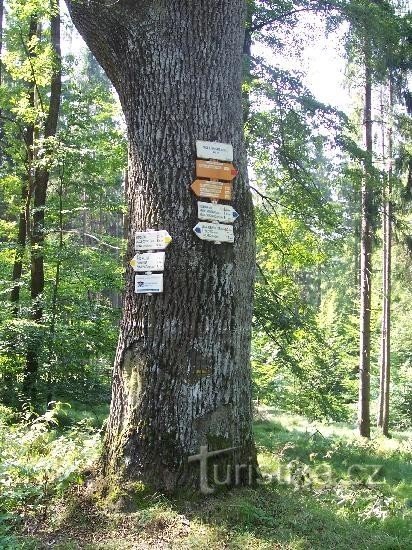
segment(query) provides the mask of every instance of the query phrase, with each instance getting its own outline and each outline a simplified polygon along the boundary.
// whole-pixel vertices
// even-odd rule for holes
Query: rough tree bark
[[[372,227],[372,192],[372,156],[373,152],[372,129],[372,81],[371,70],[369,66],[369,55],[365,54],[365,86],[364,109],[365,142],[367,154],[364,165],[364,175],[362,179],[361,194],[361,224],[360,247],[360,345],[359,378],[358,425],[360,435],[369,438],[370,434],[370,338],[371,302],[371,285]]]
[[[44,228],[46,199],[50,173],[47,164],[39,166],[35,169],[32,193],[33,193],[33,224],[30,236],[31,256],[31,272],[30,285],[32,304],[31,318],[36,323],[40,324],[43,316],[44,264],[45,226]],[[46,143],[48,139],[55,136],[57,127],[61,95],[61,58],[60,35],[60,14],[58,1],[50,0],[52,14],[50,20],[51,43],[54,59],[54,68],[50,83],[50,93],[48,110],[44,126],[43,137],[47,148],[51,146]],[[23,392],[30,402],[34,403],[36,395],[36,384],[39,367],[39,347],[38,342],[31,342],[27,350],[23,384]]]
[[[198,453],[201,444],[213,449],[236,448],[219,456],[223,465],[256,464],[251,429],[251,394],[249,361],[254,271],[254,230],[252,202],[247,183],[246,157],[242,139],[241,85],[245,6],[244,0],[207,0],[201,3],[182,0],[131,1],[121,0],[117,2],[67,2],[73,21],[116,88],[125,114],[129,143],[128,190],[128,259],[134,254],[135,231],[151,228],[168,230],[174,239],[166,252],[164,294],[149,296],[135,295],[133,271],[128,267],[121,329],[114,368],[113,392],[103,460],[105,474],[140,480],[155,487],[168,490],[193,483],[198,477],[199,464],[188,462],[188,456]],[[217,245],[198,240],[192,229],[197,221],[196,200],[188,189],[195,176],[195,143],[198,138],[233,143],[235,164],[241,171],[235,181],[233,205],[240,214],[240,222],[235,225],[235,243]],[[237,481],[247,481],[243,470]]]

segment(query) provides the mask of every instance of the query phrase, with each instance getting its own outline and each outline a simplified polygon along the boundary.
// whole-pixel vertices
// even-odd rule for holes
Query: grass
[[[96,501],[91,491],[84,489],[80,497],[68,499],[67,494],[44,523],[37,523],[35,536],[14,539],[11,548],[54,548],[64,550],[83,548],[92,550],[156,548],[187,549],[288,549],[293,550],[328,549],[412,549],[412,434],[403,432],[387,439],[376,436],[370,441],[359,440],[348,425],[311,423],[301,417],[278,413],[266,408],[255,423],[255,434],[263,480],[259,487],[228,490],[208,497],[195,493],[170,499],[158,494],[149,494],[143,486],[134,494],[132,511],[121,513],[116,506]]]

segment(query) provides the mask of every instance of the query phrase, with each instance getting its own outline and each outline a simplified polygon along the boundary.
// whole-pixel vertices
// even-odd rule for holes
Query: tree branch
[[[263,30],[267,26],[273,25],[273,24],[293,15],[303,12],[319,11],[318,5],[317,7],[296,9],[286,12],[275,17],[269,20],[260,22],[261,23],[253,25],[249,28],[250,32],[255,32]]]

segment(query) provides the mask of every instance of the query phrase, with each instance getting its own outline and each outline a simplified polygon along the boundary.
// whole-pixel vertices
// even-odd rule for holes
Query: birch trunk
[[[100,2],[88,3],[67,2],[74,22],[118,91],[127,123],[129,146],[128,186],[128,260],[134,255],[134,238],[137,231],[150,228],[167,230],[174,239],[166,251],[164,294],[149,296],[134,294],[134,272],[128,266],[121,328],[114,368],[112,403],[105,443],[104,474],[140,480],[160,489],[172,490],[178,486],[191,485],[198,477],[199,464],[188,462],[188,457],[197,453],[203,444],[213,449],[237,448],[221,455],[221,465],[235,469],[235,464],[256,464],[251,429],[250,341],[254,272],[254,228],[252,204],[247,181],[246,157],[242,137],[241,83],[245,4],[242,0],[209,0],[202,2],[159,0],[155,2],[122,0],[109,7]],[[195,143],[197,139],[233,143],[234,162],[241,174],[235,179],[233,204],[241,219],[235,226],[235,243],[217,245],[199,240],[192,230],[197,222],[196,201],[189,188],[195,176]],[[237,481],[246,482],[244,472]]]

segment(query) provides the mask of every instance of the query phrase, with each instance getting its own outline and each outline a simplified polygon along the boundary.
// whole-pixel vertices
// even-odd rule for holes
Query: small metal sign
[[[227,225],[215,223],[199,222],[193,229],[196,235],[202,240],[213,241],[217,243],[223,242],[234,243],[234,238],[233,228],[231,225]]]
[[[197,177],[214,179],[227,181],[231,181],[237,176],[238,172],[235,168],[232,163],[221,162],[217,161],[209,160],[196,160],[196,175]]]
[[[161,250],[165,249],[172,240],[171,236],[169,234],[166,230],[160,230],[158,231],[151,231],[137,232],[135,236],[135,250]]]
[[[141,275],[139,274],[135,276],[135,293],[140,294],[144,294],[163,293],[163,274],[159,274]]]
[[[130,262],[130,264],[136,272],[159,272],[164,270],[165,256],[165,252],[150,252],[146,253],[136,254]]]
[[[196,147],[197,157],[203,159],[213,159],[223,161],[233,161],[233,149],[232,144],[197,140],[196,143]]]
[[[219,200],[224,200],[228,201],[232,199],[232,195],[233,187],[232,183],[197,179],[192,183],[191,188],[197,196],[202,197]]]
[[[239,215],[232,206],[228,205],[223,205],[204,202],[198,201],[198,217],[200,220],[213,221],[232,224],[238,217]]]

